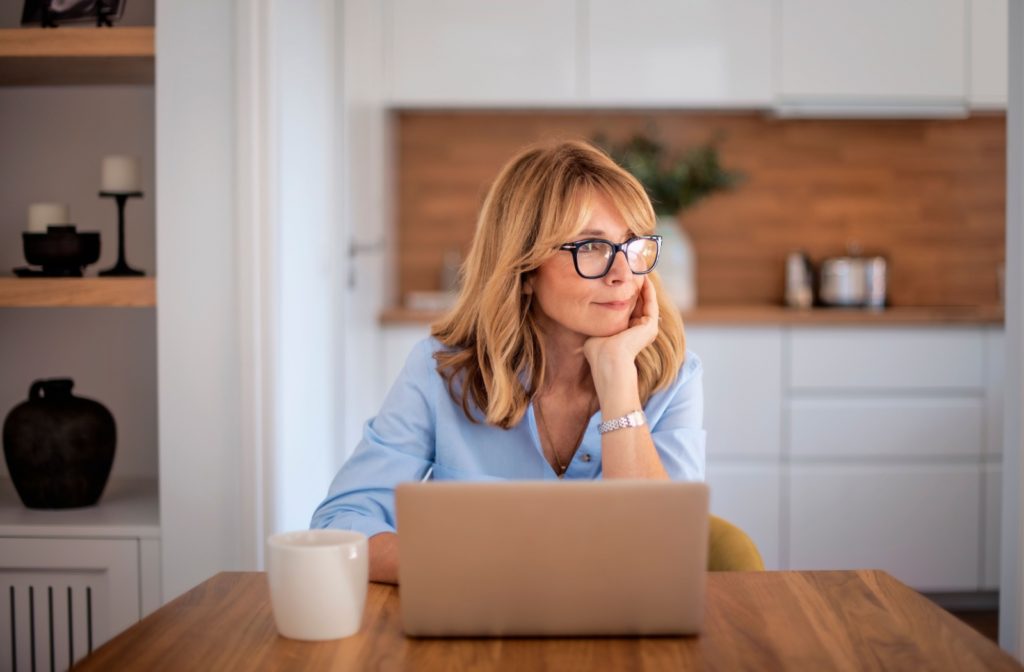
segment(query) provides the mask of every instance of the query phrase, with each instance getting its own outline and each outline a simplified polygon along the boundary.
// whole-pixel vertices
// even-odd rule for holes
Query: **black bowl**
[[[50,275],[80,276],[84,267],[97,261],[100,255],[100,234],[96,232],[78,233],[73,225],[67,226],[49,226],[46,233],[22,233],[25,259],[31,264],[42,266],[45,274]]]

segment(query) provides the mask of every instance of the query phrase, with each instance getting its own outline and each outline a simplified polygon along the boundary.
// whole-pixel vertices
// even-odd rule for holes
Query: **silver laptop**
[[[399,536],[399,593],[405,634],[415,636],[522,636],[673,635],[698,633],[703,619],[708,540],[708,487],[703,483],[610,480],[591,482],[551,482],[529,481],[491,483],[445,482],[403,483],[396,488],[397,525]]]

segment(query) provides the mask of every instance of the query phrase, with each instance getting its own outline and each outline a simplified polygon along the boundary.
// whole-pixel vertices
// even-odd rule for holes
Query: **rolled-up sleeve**
[[[399,482],[422,479],[433,464],[435,449],[434,411],[428,389],[435,372],[430,339],[417,344],[387,396],[378,415],[364,425],[363,437],[350,458],[342,467],[330,486],[327,496],[312,515],[311,528],[335,528],[362,532],[368,536],[396,530],[394,488]]]
[[[664,397],[658,403],[658,418],[652,423],[651,436],[663,465],[672,480],[699,481],[705,479],[705,463],[706,431],[703,427],[703,368],[700,360],[695,353],[687,352],[687,356],[675,383],[663,393]]]

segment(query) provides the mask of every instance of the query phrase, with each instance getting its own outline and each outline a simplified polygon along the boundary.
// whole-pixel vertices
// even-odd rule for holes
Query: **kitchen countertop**
[[[705,306],[683,313],[684,324],[731,325],[817,325],[888,326],[911,325],[915,326],[942,325],[1003,325],[1004,313],[1002,306],[960,306],[892,307],[879,310],[831,308],[797,309],[780,306],[759,304],[755,305],[733,305]],[[444,311],[430,311],[401,308],[391,308],[382,312],[380,319],[382,325],[429,324],[443,315]]]

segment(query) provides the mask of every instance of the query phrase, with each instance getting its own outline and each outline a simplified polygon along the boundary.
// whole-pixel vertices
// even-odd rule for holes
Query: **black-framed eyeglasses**
[[[575,269],[580,276],[587,279],[597,279],[605,276],[611,270],[618,252],[622,251],[633,274],[640,275],[650,273],[655,267],[659,258],[662,238],[659,234],[635,237],[618,244],[602,239],[587,239],[561,245],[558,249],[572,252]]]

